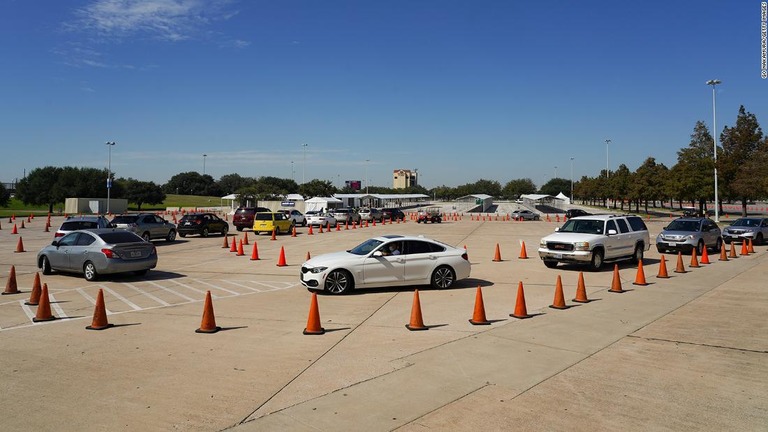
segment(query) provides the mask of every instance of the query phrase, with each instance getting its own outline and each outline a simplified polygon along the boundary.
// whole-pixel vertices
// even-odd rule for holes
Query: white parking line
[[[198,282],[202,284],[207,285],[216,289],[222,290],[234,295],[241,295],[240,293],[223,288],[204,281],[195,279],[195,282]]]
[[[242,284],[232,281],[227,281],[229,280],[225,281],[225,282],[241,287],[252,290],[256,292],[262,292],[261,290]]]
[[[176,295],[190,302],[200,301],[198,299],[194,299],[175,291],[156,283],[152,281],[148,281],[146,282],[168,292]]]
[[[198,289],[188,285],[182,283],[172,279],[169,281],[188,289],[192,291],[194,291],[200,294],[205,295],[205,291]],[[212,294],[212,298],[217,298],[217,296]]]
[[[22,309],[27,316],[31,322],[36,315],[36,314],[32,312],[31,308],[27,305],[25,304],[25,300],[19,300],[19,303]]]
[[[56,301],[53,295],[49,293],[49,298],[51,307],[57,312],[59,318],[68,318],[68,316],[61,307]]]
[[[115,297],[120,300],[127,304],[130,307],[135,310],[142,310],[142,308],[135,304],[130,301],[113,290],[102,285],[100,285],[104,290],[108,292]]]
[[[124,285],[144,295],[165,306],[171,306],[171,304],[166,302],[163,300],[147,292],[143,291],[132,284],[128,283],[125,283]]]
[[[94,305],[96,304],[96,300],[91,296],[82,289],[84,288],[77,288],[76,291],[77,291],[86,299],[92,304]],[[107,308],[105,303],[105,311],[108,315],[112,314],[112,312]]]

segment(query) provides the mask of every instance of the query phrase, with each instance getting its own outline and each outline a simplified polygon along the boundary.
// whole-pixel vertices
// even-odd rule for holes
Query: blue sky
[[[226,174],[331,180],[336,186],[348,179],[364,179],[367,170],[371,185],[390,186],[394,168],[418,169],[424,187],[455,186],[484,178],[501,182],[528,177],[540,186],[554,176],[569,178],[572,156],[574,178],[597,175],[606,165],[606,138],[611,169],[623,163],[634,171],[649,155],[672,167],[677,150],[687,145],[697,119],[712,124],[712,90],[704,82],[715,77],[723,82],[717,89],[717,129],[734,124],[740,104],[768,125],[768,80],[760,79],[760,1],[478,1],[388,1],[114,0],[0,0],[1,99],[0,108],[0,181],[9,182],[40,166],[107,167],[107,141],[115,141],[110,161],[115,175],[163,183],[179,172],[204,170],[216,179]]]

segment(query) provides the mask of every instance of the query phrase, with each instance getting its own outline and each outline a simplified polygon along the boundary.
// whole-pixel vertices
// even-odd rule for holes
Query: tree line
[[[584,176],[574,183],[572,200],[588,204],[605,206],[610,201],[623,210],[626,205],[639,211],[641,204],[647,212],[649,203],[682,207],[683,203],[692,203],[704,212],[707,202],[714,200],[714,178],[713,137],[704,122],[698,121],[695,125],[689,144],[677,152],[677,163],[670,169],[650,156],[633,172],[624,163],[614,171],[602,170],[597,177]],[[111,197],[126,199],[137,206],[161,204],[168,194],[214,196],[237,193],[242,204],[248,201],[276,199],[295,193],[308,197],[360,192],[347,187],[337,188],[328,180],[314,179],[299,186],[294,180],[268,176],[245,177],[235,173],[224,175],[216,181],[212,176],[192,171],[176,174],[163,185],[131,178],[117,178],[112,182]],[[717,149],[718,196],[721,206],[724,201],[742,203],[742,211],[745,215],[747,202],[768,197],[768,137],[764,137],[756,117],[741,105],[734,127],[725,126],[719,137],[720,145]],[[47,205],[52,213],[54,206],[69,197],[105,198],[107,194],[105,169],[48,166],[34,169],[17,184],[16,195],[26,205]],[[424,194],[439,200],[451,200],[473,194],[485,194],[501,199],[514,199],[525,194],[539,193],[553,196],[562,192],[570,196],[571,184],[569,179],[553,178],[538,189],[530,178],[512,179],[503,186],[498,181],[483,179],[454,187],[442,185],[429,189],[417,185],[404,190],[369,185],[368,193],[401,193]],[[7,206],[8,193],[0,183],[0,206]]]

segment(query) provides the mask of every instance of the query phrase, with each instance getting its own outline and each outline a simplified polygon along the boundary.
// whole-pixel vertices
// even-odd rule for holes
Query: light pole
[[[206,173],[206,162],[207,154],[203,154],[203,175],[207,174]]]
[[[557,176],[557,171],[558,167],[556,166],[554,166],[554,177],[556,180]]]
[[[294,182],[295,182],[295,176],[294,161],[291,161],[291,173],[292,177],[291,177]]]
[[[104,143],[108,146],[108,164],[107,187],[107,203],[106,214],[110,214],[110,193],[112,184],[111,173],[111,151],[112,147],[116,145],[116,142],[108,142]]]
[[[306,183],[305,182],[305,175],[306,155],[306,151],[308,144],[304,143],[303,145],[302,143],[303,151],[303,157],[302,176],[302,184]]]
[[[366,194],[370,193],[368,188],[369,186],[368,171],[368,164],[370,160],[368,159],[365,160],[366,164],[365,177],[366,190]]]
[[[606,178],[609,178],[609,166],[608,151],[608,147],[611,142],[613,142],[609,139],[607,139],[605,140],[606,146]]]
[[[571,171],[570,175],[571,185],[570,190],[571,188],[570,195],[571,202],[572,204],[574,200],[573,191],[574,187],[573,178],[573,165],[574,157],[570,157],[570,171]]]
[[[718,189],[717,160],[717,145],[716,130],[717,132],[716,123],[716,85],[721,84],[721,80],[714,79],[706,82],[706,84],[712,86],[713,122],[713,133],[714,167],[714,188],[715,222],[719,222],[719,212]]]

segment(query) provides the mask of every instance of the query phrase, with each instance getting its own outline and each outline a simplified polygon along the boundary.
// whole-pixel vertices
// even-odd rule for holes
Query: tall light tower
[[[302,176],[302,184],[306,183],[305,182],[305,176],[306,156],[306,151],[308,144],[304,143],[303,145],[302,143],[303,151],[303,157]]]
[[[206,162],[207,154],[203,154],[203,175],[207,174],[206,173]]]
[[[571,203],[573,203],[574,199],[574,192],[573,171],[573,165],[574,157],[570,157],[570,181],[571,179],[570,195]]]
[[[104,143],[108,146],[108,164],[107,187],[107,203],[106,214],[110,214],[110,195],[112,183],[111,164],[111,151],[112,147],[116,145],[116,142],[108,142]]]
[[[556,180],[557,176],[557,171],[558,167],[556,166],[554,166],[554,177]]]
[[[291,173],[292,177],[291,177],[294,182],[295,182],[295,176],[294,161],[291,161]]]
[[[608,149],[609,145],[612,141],[610,139],[606,139],[605,141],[606,145],[606,178],[609,178],[609,168]]]
[[[718,189],[717,160],[717,145],[716,108],[716,85],[721,84],[721,80],[714,79],[706,81],[706,84],[712,86],[713,123],[713,133],[714,167],[714,188],[715,222],[719,222],[719,212]]]
[[[365,160],[366,164],[365,175],[366,193],[367,195],[369,192],[369,188],[368,169],[368,164],[370,160],[368,159]]]

